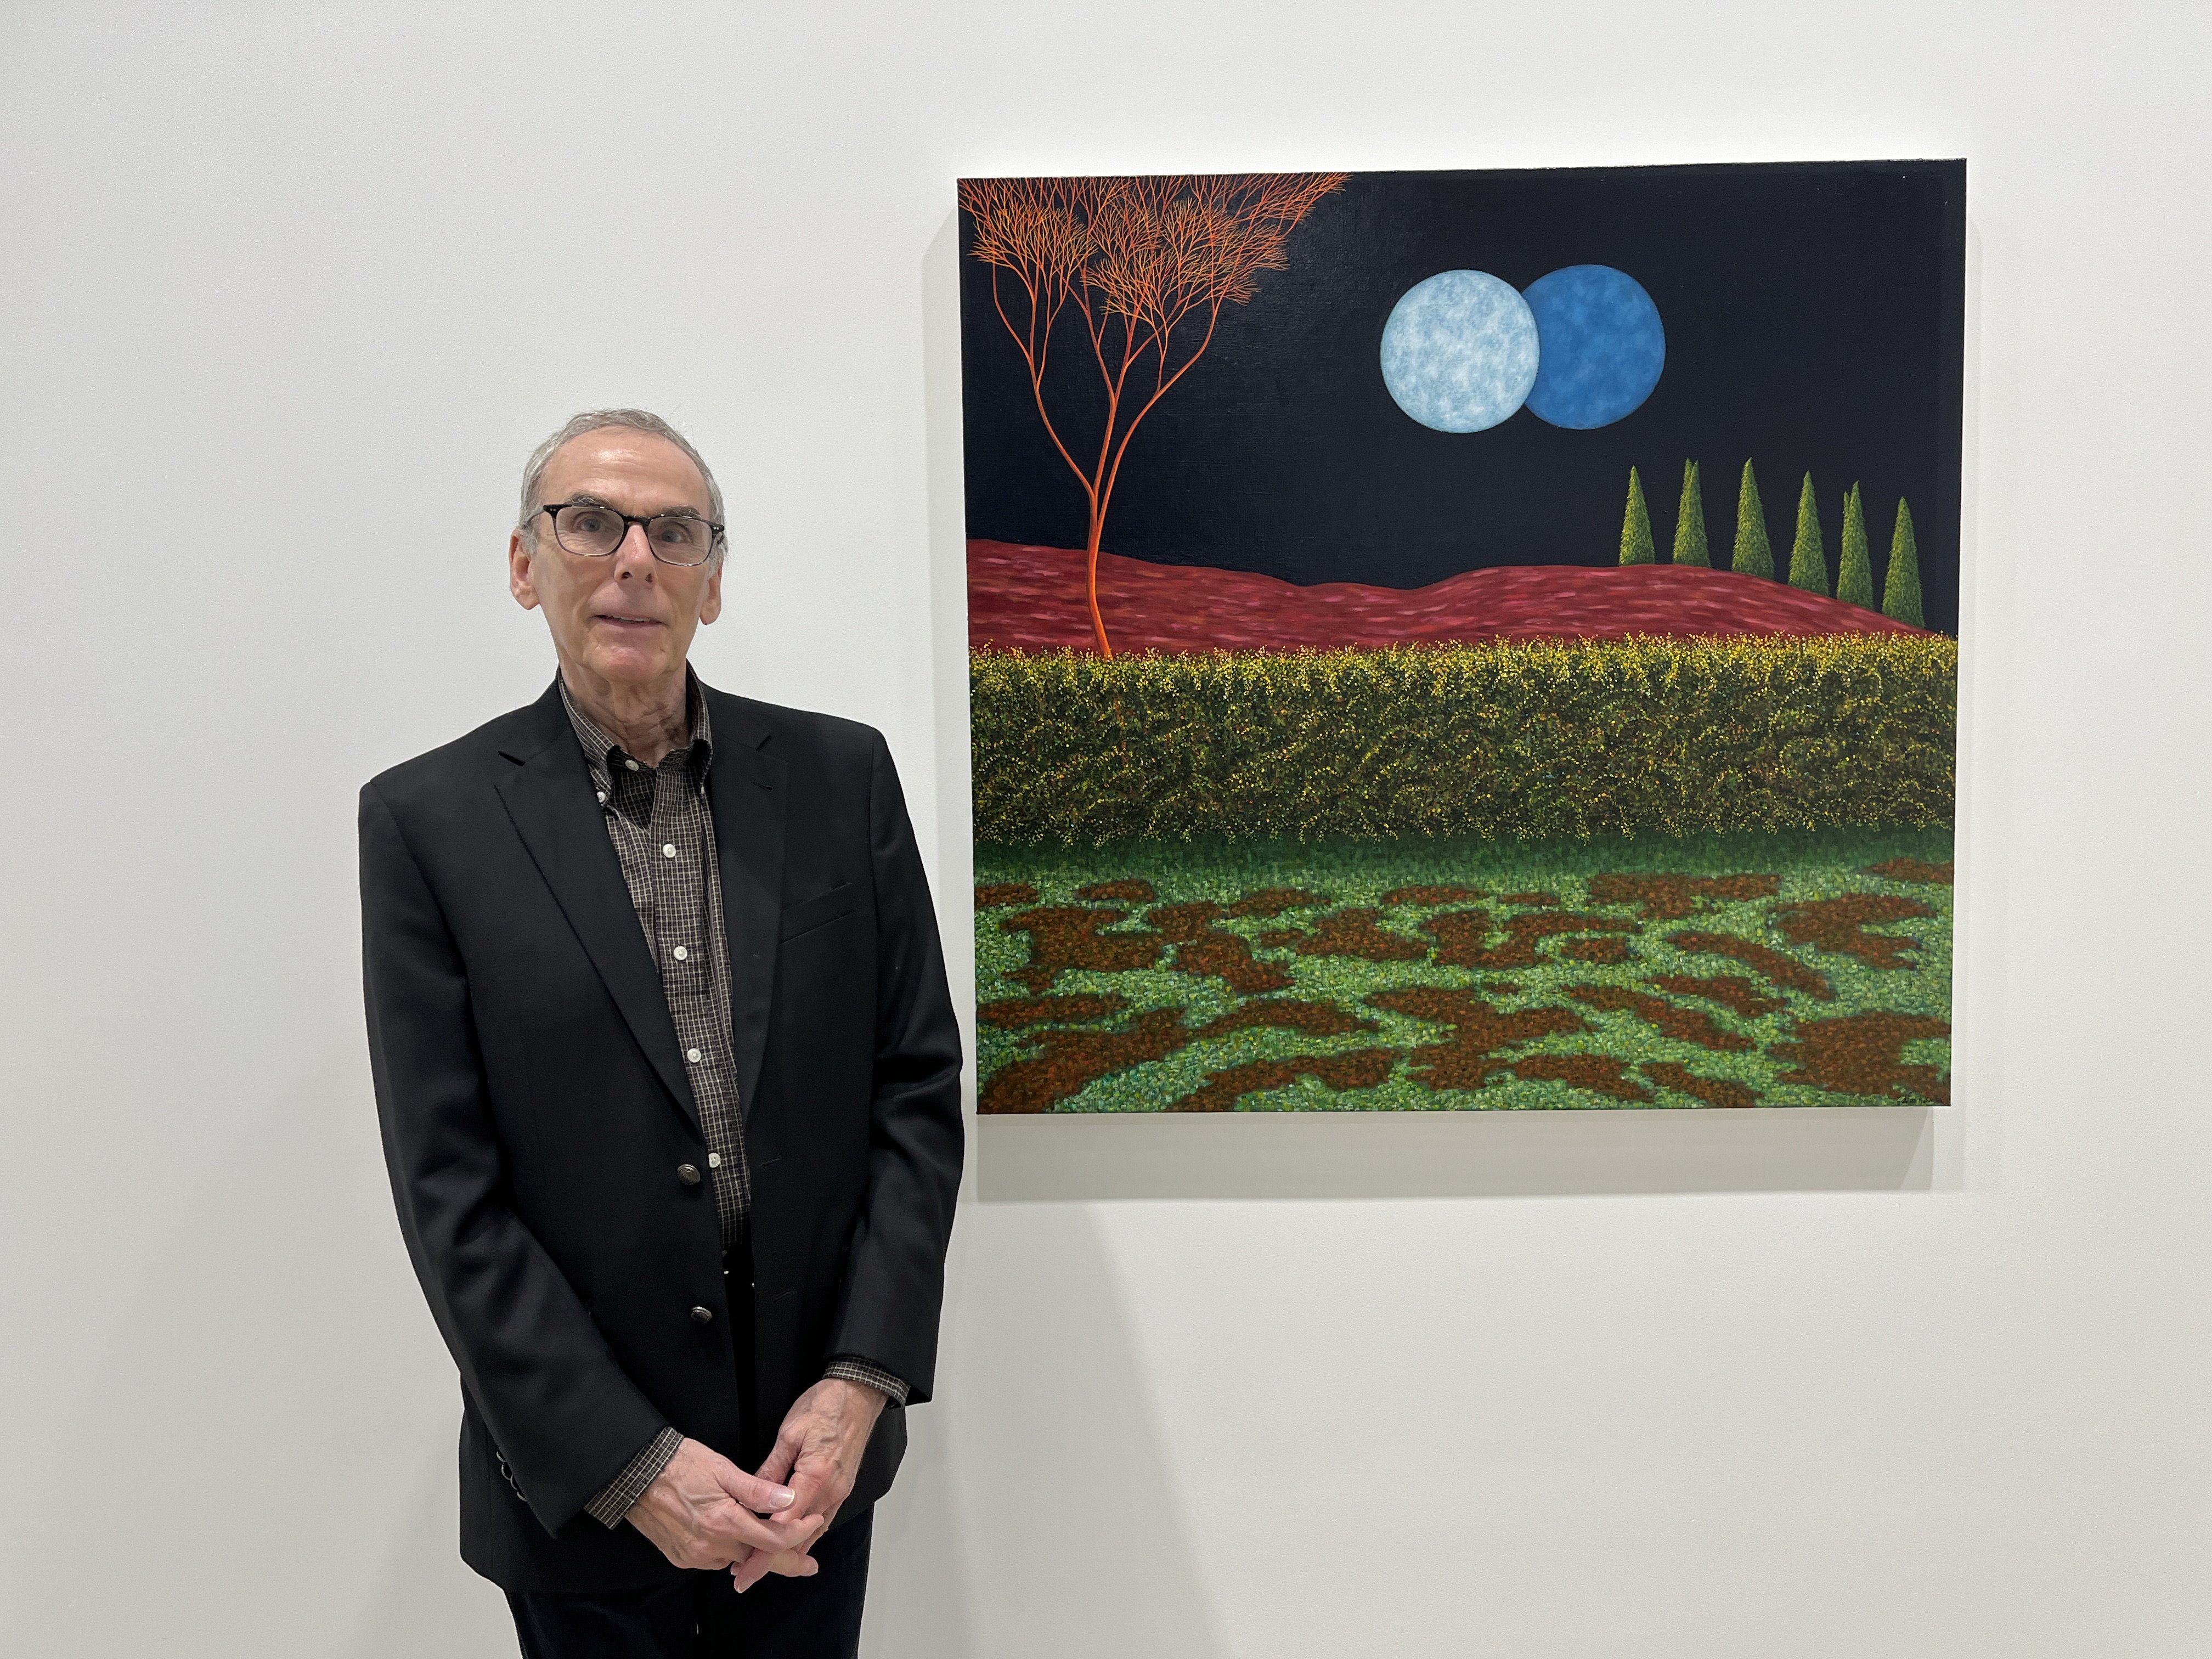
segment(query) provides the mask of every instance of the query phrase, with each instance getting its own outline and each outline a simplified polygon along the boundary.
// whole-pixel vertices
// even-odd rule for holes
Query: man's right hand
[[[627,1519],[680,1569],[722,1570],[762,1549],[774,1555],[806,1548],[823,1528],[820,1519],[772,1526],[760,1516],[788,1510],[795,1496],[789,1488],[750,1474],[700,1443],[686,1437],[670,1462],[627,1513]]]

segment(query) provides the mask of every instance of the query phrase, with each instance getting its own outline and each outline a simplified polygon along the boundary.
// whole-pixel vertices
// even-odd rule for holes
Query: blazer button
[[[694,1164],[687,1162],[678,1165],[676,1173],[680,1182],[688,1187],[696,1187],[700,1184],[702,1177],[698,1168]]]
[[[714,1318],[713,1311],[705,1306],[694,1306],[690,1310],[690,1317],[696,1324],[706,1325],[711,1323]]]

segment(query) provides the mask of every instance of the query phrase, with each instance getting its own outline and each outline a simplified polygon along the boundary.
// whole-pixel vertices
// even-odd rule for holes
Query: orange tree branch
[[[1085,476],[1062,441],[1048,411],[1042,391],[1042,363],[1007,316],[999,293],[997,266],[992,267],[993,299],[1002,322],[1024,358],[1031,381],[1034,402],[1050,441],[1081,485],[1096,511],[1096,479]],[[1015,273],[1029,295],[1033,337],[1037,306],[1036,295],[1022,272]],[[1048,343],[1050,324],[1047,323],[1047,339]]]
[[[1103,479],[1097,510],[1102,520],[1108,510],[1122,459],[1139,426],[1165,394],[1206,351],[1218,325],[1220,307],[1217,301],[1211,308],[1206,336],[1190,356],[1137,412],[1122,437],[1110,469]]]

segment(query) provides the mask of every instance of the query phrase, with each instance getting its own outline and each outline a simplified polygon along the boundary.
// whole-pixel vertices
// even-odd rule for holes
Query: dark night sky
[[[1714,563],[1726,566],[1742,461],[1754,460],[1778,571],[1786,573],[1802,475],[1813,472],[1833,580],[1845,486],[1862,483],[1878,585],[1900,495],[1914,512],[1928,624],[1957,631],[1965,163],[1948,161],[1357,174],[1290,235],[1287,270],[1262,272],[1253,302],[1228,307],[1211,350],[1149,416],[1131,447],[1105,530],[1108,550],[1151,560],[1259,571],[1303,584],[1341,580],[1413,588],[1467,569],[1506,564],[1613,562],[1630,465],[1640,468],[1662,562],[1672,537],[1685,458],[1699,459]],[[1665,370],[1651,398],[1621,422],[1589,432],[1555,428],[1523,410],[1486,432],[1448,434],[1422,427],[1396,408],[1382,381],[1377,356],[1383,322],[1405,289],[1445,269],[1480,269],[1522,289],[1547,271],[1577,263],[1614,265],[1641,282],[1658,307],[1668,338]],[[963,258],[967,514],[970,537],[1080,547],[1085,524],[1081,490],[1042,434],[1019,357],[992,309],[988,268]],[[1103,402],[1075,319],[1064,316],[1048,393],[1094,447]]]

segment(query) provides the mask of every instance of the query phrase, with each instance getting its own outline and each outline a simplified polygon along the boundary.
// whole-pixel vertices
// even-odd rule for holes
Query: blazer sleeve
[[[473,1021],[465,965],[435,896],[390,809],[373,784],[362,790],[360,817],[365,997],[369,1052],[382,1139],[401,1231],[432,1312],[465,1386],[532,1511],[550,1533],[573,1519],[666,1424],[617,1363],[574,1289],[512,1206]]]
[[[963,1134],[958,1083],[963,1058],[930,894],[893,763],[879,735],[875,736],[870,785],[871,848],[878,933],[871,1142],[866,1199],[851,1241],[843,1292],[828,1352],[864,1358],[907,1382],[910,1404],[931,1398],[946,1255],[962,1165]]]

